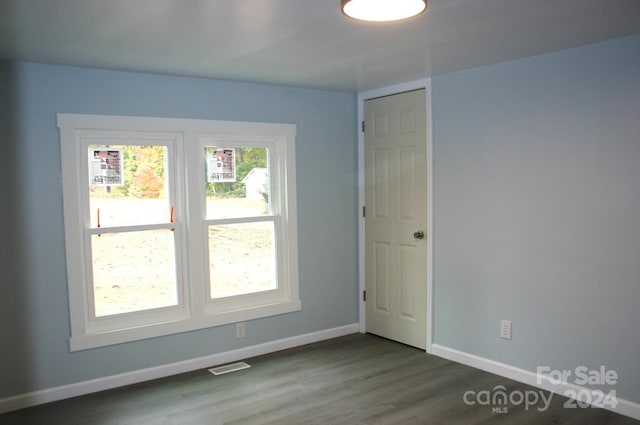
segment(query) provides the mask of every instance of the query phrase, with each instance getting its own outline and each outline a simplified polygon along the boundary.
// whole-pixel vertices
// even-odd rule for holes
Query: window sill
[[[201,317],[192,317],[185,319],[145,325],[131,328],[89,333],[81,335],[70,337],[70,348],[72,352],[157,337],[202,329],[244,321],[262,318],[289,313],[301,310],[301,300],[291,300],[267,305],[263,305],[224,313],[212,314]]]

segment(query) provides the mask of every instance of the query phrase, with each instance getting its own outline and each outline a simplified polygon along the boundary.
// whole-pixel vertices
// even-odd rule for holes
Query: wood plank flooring
[[[535,406],[525,410],[524,406],[507,405],[508,413],[494,413],[491,406],[465,404],[463,397],[464,391],[490,391],[498,385],[504,385],[508,392],[538,389],[427,354],[422,351],[370,335],[356,334],[246,360],[253,367],[225,375],[215,376],[204,370],[70,399],[0,415],[0,425],[207,425],[231,424],[244,425],[261,424],[294,425],[317,424],[345,425],[364,424],[415,424],[454,425],[493,424],[640,425],[638,421],[600,409],[563,409],[564,398],[554,395],[549,409],[540,413]]]

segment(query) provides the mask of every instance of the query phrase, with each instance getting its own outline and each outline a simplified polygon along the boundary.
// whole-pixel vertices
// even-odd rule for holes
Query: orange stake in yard
[[[101,227],[100,220],[100,208],[97,208],[97,228],[99,228]],[[101,235],[99,232],[98,237],[102,236]]]

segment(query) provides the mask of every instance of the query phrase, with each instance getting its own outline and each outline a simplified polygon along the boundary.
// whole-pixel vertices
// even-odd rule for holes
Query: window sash
[[[165,187],[168,204],[174,207],[172,218],[168,213],[166,222],[160,223],[138,224],[121,226],[93,227],[91,221],[90,200],[89,166],[80,167],[81,195],[83,209],[85,264],[85,282],[83,289],[83,296],[85,300],[85,326],[87,333],[95,333],[111,331],[133,326],[141,326],[170,321],[183,320],[188,317],[188,291],[183,261],[185,242],[185,235],[180,226],[180,213],[183,204],[178,201],[178,188],[183,184],[177,171],[179,167],[176,146],[182,139],[177,135],[148,132],[114,131],[93,130],[79,133],[80,154],[80,164],[88,164],[89,158],[88,154],[90,146],[159,146],[165,148]],[[174,231],[174,265],[176,277],[177,304],[170,306],[104,316],[96,316],[95,303],[92,244],[91,235],[138,232],[165,229]]]
[[[184,184],[179,174],[181,158],[176,146],[182,142],[180,135],[151,132],[118,131],[98,130],[86,130],[78,132],[78,138],[80,153],[80,164],[88,164],[89,160],[88,151],[90,146],[156,146],[166,148],[166,157],[164,162],[166,167],[165,185],[168,207],[174,206],[173,217],[175,223],[181,211],[181,204],[178,200],[179,189]],[[91,222],[90,199],[89,166],[80,167],[80,195],[82,200],[81,205],[85,226],[89,228],[95,228]],[[170,223],[171,214],[168,210],[166,223]],[[128,226],[108,226],[99,228],[104,229],[114,227],[130,227]],[[157,224],[164,223],[154,221],[147,224]],[[139,226],[145,224],[133,224],[129,226]]]
[[[205,257],[208,259],[204,271],[205,275],[205,291],[207,303],[207,314],[215,314],[219,312],[233,309],[234,305],[242,306],[242,308],[247,308],[247,302],[252,303],[270,303],[277,299],[286,299],[286,283],[282,277],[283,272],[280,267],[282,255],[278,248],[282,246],[281,235],[280,217],[269,216],[263,217],[232,219],[228,219],[206,220],[203,226],[203,233],[208,234],[210,226],[225,225],[259,223],[272,223],[273,227],[274,276],[276,288],[261,291],[239,294],[223,297],[214,297],[211,291],[211,279],[209,263],[210,256],[209,245],[207,242]],[[245,302],[240,299],[244,297],[250,301]],[[263,301],[259,300],[263,297]]]
[[[88,321],[87,322],[88,328],[93,331],[99,330],[103,331],[118,328],[130,323],[134,322],[138,325],[157,322],[159,317],[173,317],[173,321],[185,317],[185,301],[187,297],[187,290],[182,273],[181,251],[179,245],[182,238],[182,230],[173,223],[162,224],[103,228],[90,228],[85,230],[84,244],[86,252],[86,282],[85,289]],[[114,235],[150,231],[155,230],[172,230],[174,254],[174,267],[177,304],[173,305],[103,316],[97,316],[95,312],[95,295],[94,258],[92,245],[92,236],[113,234]],[[139,320],[134,318],[140,316]]]
[[[292,173],[292,165],[286,162],[286,144],[281,136],[264,136],[252,134],[232,135],[204,134],[198,136],[199,142],[188,156],[194,158],[193,164],[197,171],[195,179],[201,182],[206,181],[205,166],[205,148],[212,147],[236,148],[236,149],[249,147],[269,149],[268,160],[270,195],[269,200],[269,215],[228,218],[207,219],[205,190],[199,190],[195,195],[194,202],[199,205],[195,219],[201,223],[201,241],[197,242],[204,249],[203,260],[198,268],[202,274],[202,279],[205,283],[202,307],[206,316],[216,316],[222,318],[226,315],[233,316],[235,311],[269,306],[287,302],[293,297],[297,298],[297,282],[293,291],[286,254],[289,238],[282,223],[284,218],[282,213],[293,207],[286,205],[286,197],[282,195],[287,188],[285,182],[287,166]],[[207,234],[210,225],[247,223],[272,221],[274,225],[274,245],[276,261],[275,267],[277,289],[213,299],[210,289],[210,277],[208,239]]]

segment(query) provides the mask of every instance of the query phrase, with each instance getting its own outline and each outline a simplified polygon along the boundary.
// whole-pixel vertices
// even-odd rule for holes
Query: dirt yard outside
[[[93,271],[95,308],[97,317],[176,305],[178,299],[174,255],[174,233],[169,230],[153,230],[137,232],[115,233],[92,236]],[[272,222],[258,222],[209,226],[209,271],[211,279],[209,286],[212,297],[218,298],[275,289],[275,264]],[[154,223],[167,222],[171,214],[171,208],[166,201],[161,199],[111,198],[95,198],[91,199],[92,226],[96,226],[99,220],[101,227]],[[207,199],[207,218],[236,217],[261,215],[266,212],[266,203],[260,200],[249,200],[242,198]],[[186,268],[188,258],[184,258],[183,264]],[[180,212],[174,211],[177,217]]]

